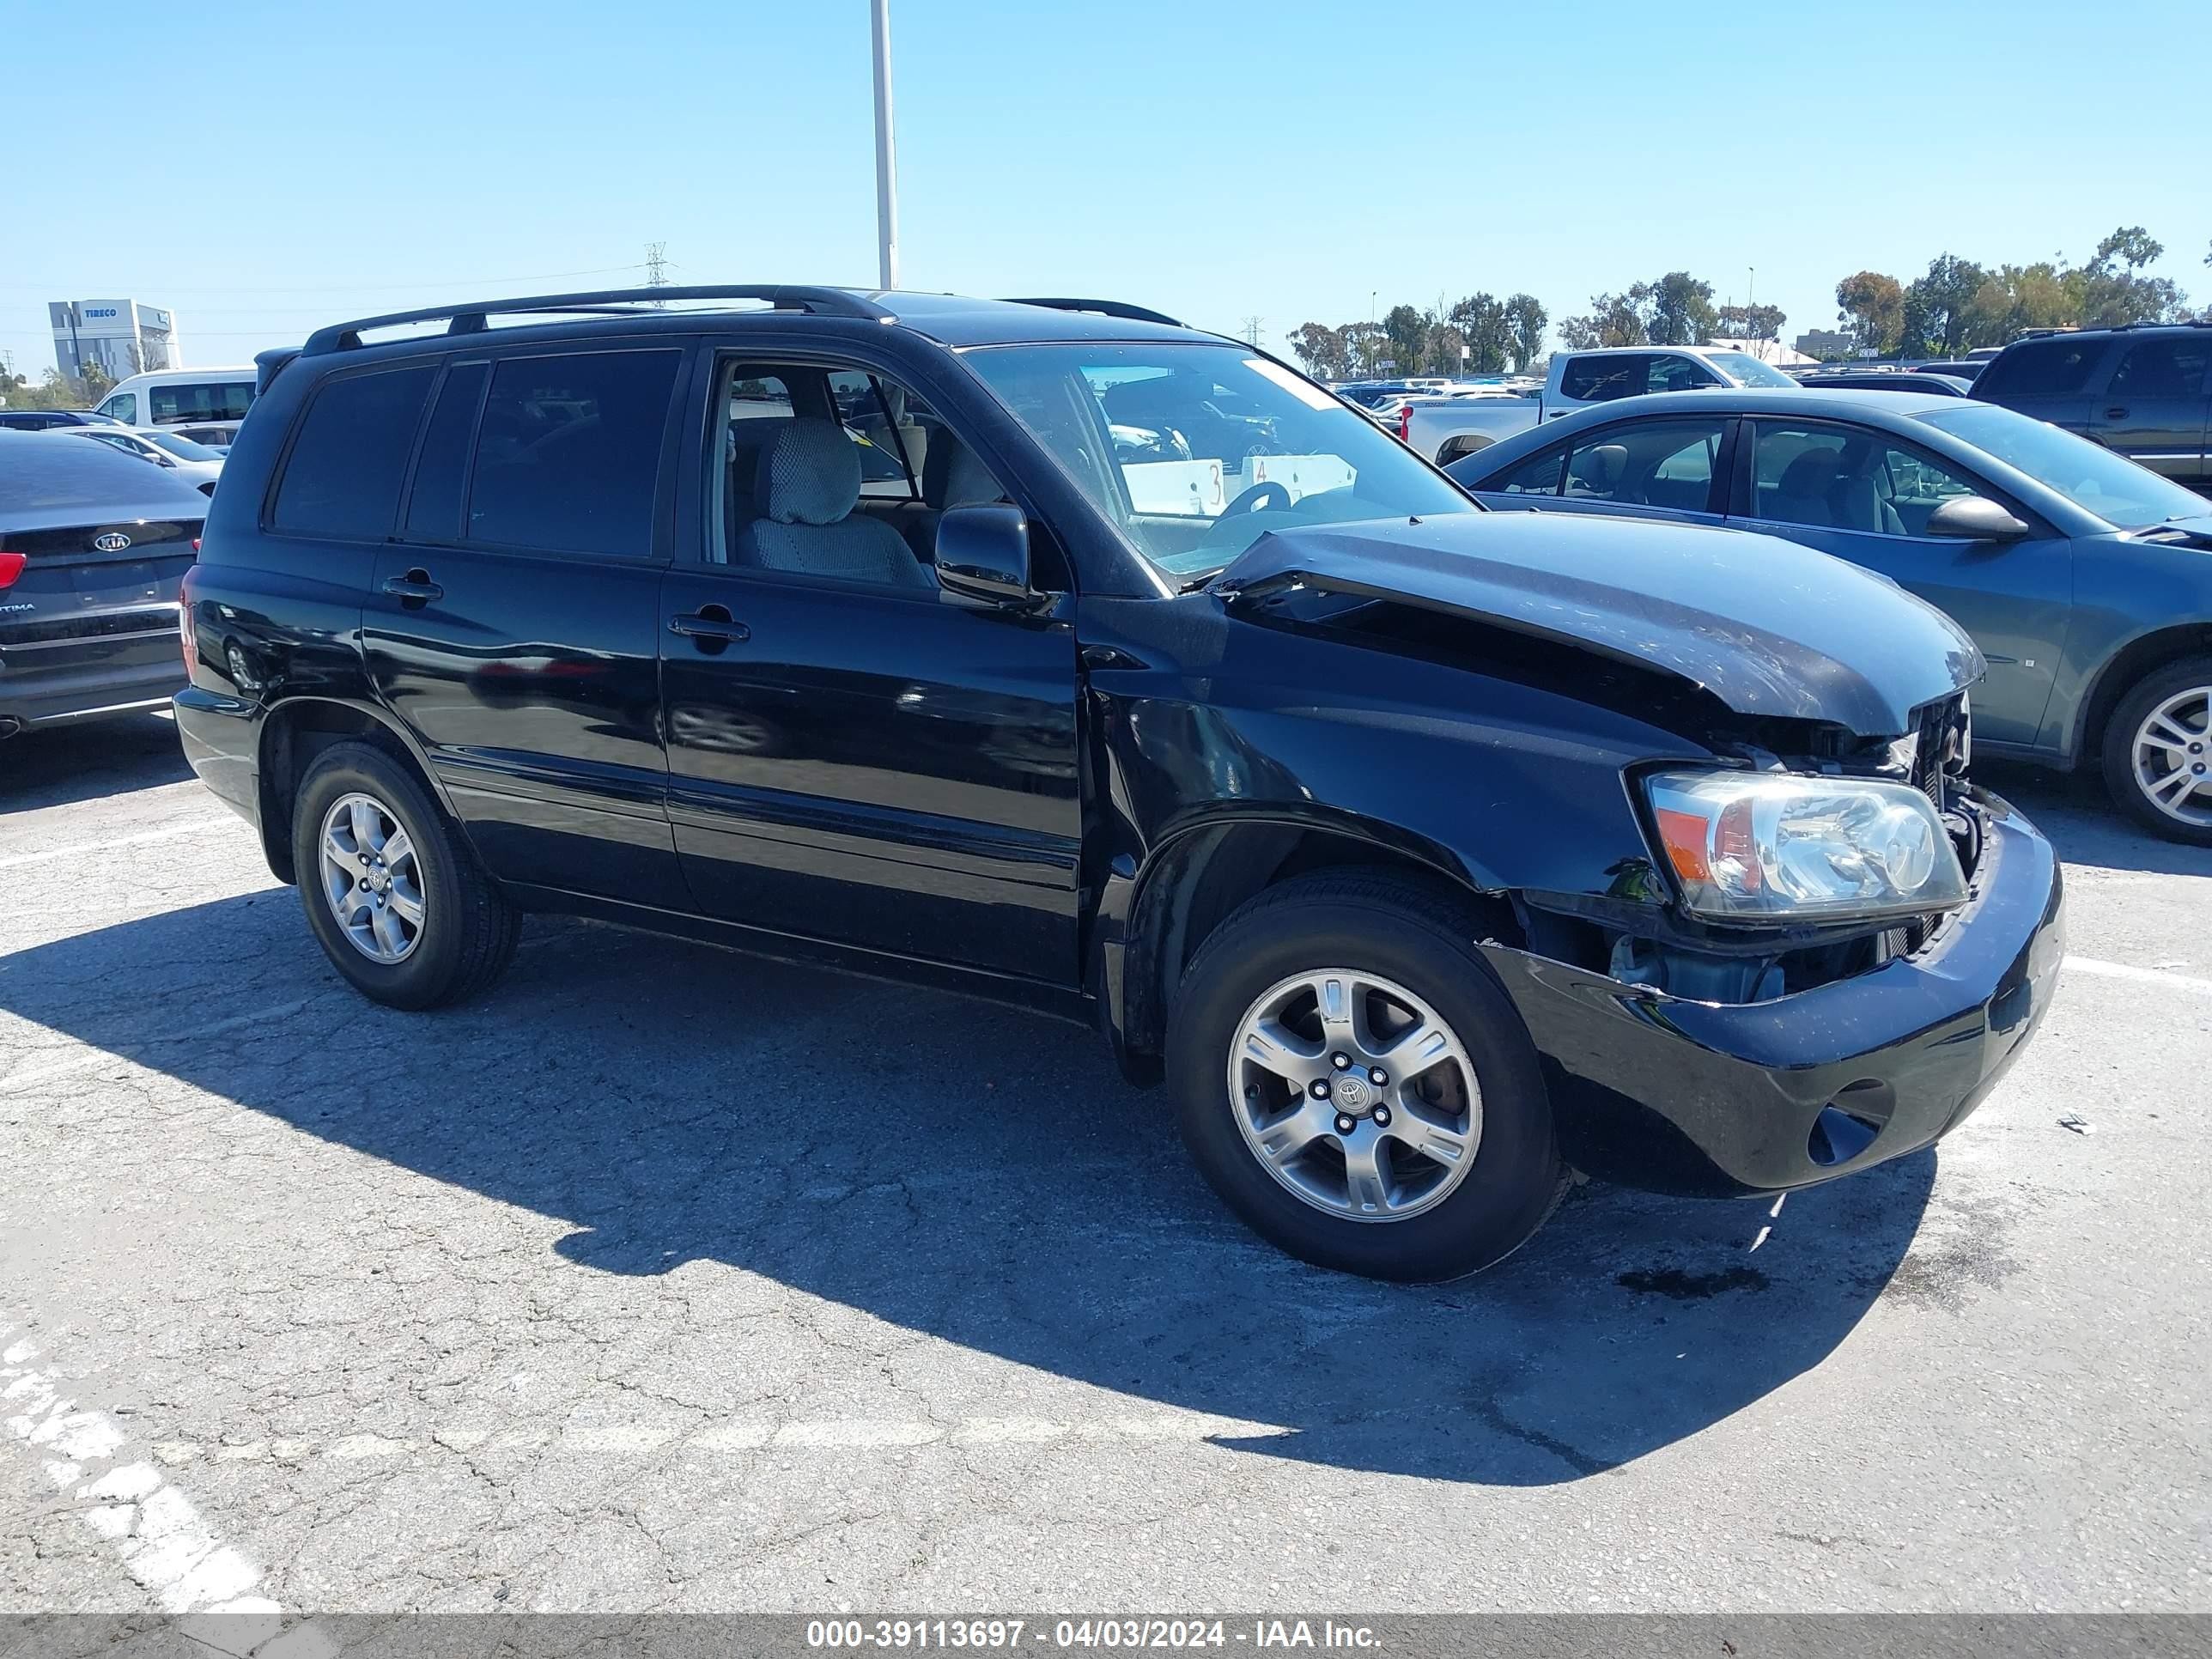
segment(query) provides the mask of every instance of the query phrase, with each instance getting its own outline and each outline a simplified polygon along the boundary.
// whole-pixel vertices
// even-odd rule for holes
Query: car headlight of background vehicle
[[[1876,780],[1709,770],[1650,774],[1644,780],[1662,855],[1680,884],[1687,909],[1709,920],[1779,921],[1868,918],[1941,911],[1963,902],[1966,882],[1955,852],[1931,802],[1915,787]]]

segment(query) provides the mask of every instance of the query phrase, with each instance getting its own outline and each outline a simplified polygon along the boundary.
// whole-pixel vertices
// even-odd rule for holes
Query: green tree
[[[1385,315],[1382,325],[1389,356],[1395,365],[1394,373],[1401,377],[1421,374],[1421,367],[1427,360],[1428,319],[1416,307],[1402,304],[1393,307]]]
[[[2100,240],[2088,263],[2066,276],[2076,299],[2075,321],[2087,327],[2165,320],[2186,314],[2184,296],[2178,285],[2169,279],[2142,276],[2140,271],[2164,254],[2164,246],[2140,227],[2121,227]]]
[[[1504,302],[1510,336],[1511,368],[1516,372],[1522,371],[1541,354],[1548,317],[1544,307],[1532,295],[1523,292],[1515,294]]]
[[[1859,349],[1886,354],[1897,350],[1902,331],[1905,290],[1895,277],[1868,270],[1844,279],[1837,287],[1838,320],[1851,335]]]
[[[1388,351],[1387,339],[1381,326],[1372,322],[1360,321],[1344,325],[1337,331],[1345,342],[1348,366],[1352,374],[1361,378],[1373,378],[1378,374],[1380,362]]]
[[[1629,295],[1600,294],[1592,296],[1589,313],[1562,319],[1559,331],[1565,343],[1575,350],[1647,343],[1644,319],[1632,291]]]
[[[1351,372],[1351,358],[1342,331],[1310,321],[1285,337],[1308,374],[1322,380],[1346,379]]]
[[[1628,294],[1643,319],[1646,337],[1653,344],[1703,344],[1711,339],[1718,319],[1711,302],[1712,285],[1695,279],[1687,271],[1674,271],[1652,282],[1636,284]]]
[[[1954,355],[1975,342],[1969,339],[1969,328],[1975,317],[1973,303],[1989,275],[1979,265],[1946,252],[1932,261],[1927,272],[1905,289],[1900,347],[1906,355]]]
[[[1432,324],[1429,331],[1425,374],[1441,376],[1455,376],[1462,371],[1465,362],[1462,355],[1462,348],[1468,344],[1467,337],[1460,329],[1447,322]]]
[[[1493,374],[1504,371],[1512,348],[1512,328],[1506,305],[1486,292],[1466,296],[1451,308],[1448,320],[1461,331],[1470,350],[1468,366],[1475,374]]]
[[[1719,337],[1758,342],[1778,339],[1787,315],[1780,307],[1771,305],[1729,305],[1717,308]]]

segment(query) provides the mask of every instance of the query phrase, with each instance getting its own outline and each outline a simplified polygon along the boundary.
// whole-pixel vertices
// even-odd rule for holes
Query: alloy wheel
[[[2166,817],[2194,828],[2212,827],[2212,686],[2190,687],[2165,699],[2148,714],[2136,730],[2130,750],[2136,786],[2143,797]]]
[[[321,886],[331,911],[349,942],[368,959],[388,966],[405,960],[419,945],[428,911],[420,866],[411,840],[390,808],[365,792],[341,795],[325,815],[319,843]]]
[[[1463,1044],[1437,1011],[1410,989],[1381,975],[1346,969],[1324,969],[1291,975],[1271,987],[1252,1003],[1237,1029],[1229,1059],[1227,1081],[1232,1113],[1249,1147],[1263,1168],[1302,1200],[1333,1216],[1363,1222],[1399,1221],[1429,1209],[1449,1196],[1473,1167],[1481,1137],[1482,1103],[1475,1073]]]

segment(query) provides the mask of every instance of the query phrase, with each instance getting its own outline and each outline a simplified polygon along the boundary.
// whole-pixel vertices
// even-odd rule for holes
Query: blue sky
[[[1077,293],[1129,298],[1228,331],[1257,313],[1272,343],[1304,320],[1358,320],[1375,305],[1529,289],[1559,318],[1602,290],[1685,266],[1740,300],[1749,284],[1789,312],[1788,333],[1832,322],[1836,280],[1865,266],[1910,277],[1944,250],[1990,263],[2086,253],[2114,225],[2142,222],[2169,249],[2158,270],[2212,301],[2212,191],[2203,180],[2212,112],[2194,77],[2202,6],[1921,3],[1708,8],[1134,0],[892,0],[904,285],[987,294]],[[0,349],[33,374],[52,362],[45,301],[126,295],[176,310],[191,362],[236,362],[338,317],[446,301],[641,280],[645,243],[665,240],[672,280],[874,282],[874,210],[866,0],[660,0],[638,4],[39,6],[0,0],[0,61],[10,65],[9,151],[0,165]]]

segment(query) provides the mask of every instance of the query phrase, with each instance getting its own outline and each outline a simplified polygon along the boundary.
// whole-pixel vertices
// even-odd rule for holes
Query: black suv
[[[2207,459],[2208,422],[2212,420],[2212,324],[2147,325],[2045,333],[2018,339],[1994,358],[1973,384],[1972,397],[2017,410],[2081,434],[2160,474],[2200,491],[2212,490],[2212,465]]]
[[[1256,1230],[1313,1262],[1389,1277],[1448,1278],[1498,1260],[1541,1224],[1571,1167],[1678,1189],[1765,1192],[1811,1183],[1928,1145],[1978,1103],[2043,1014],[2059,960],[2060,879],[2051,847],[2015,811],[1963,780],[1974,645],[1931,607],[1838,560],[1767,538],[1660,525],[1485,513],[1447,479],[1307,379],[1255,349],[1109,301],[997,301],[804,288],[710,288],[566,295],[364,319],[269,355],[185,588],[185,750],[208,785],[251,821],[332,963],[369,997],[422,1009],[484,989],[508,962],[523,912],[561,911],[958,989],[1100,1024],[1131,1079],[1171,1085],[1188,1146],[1214,1187]]]

